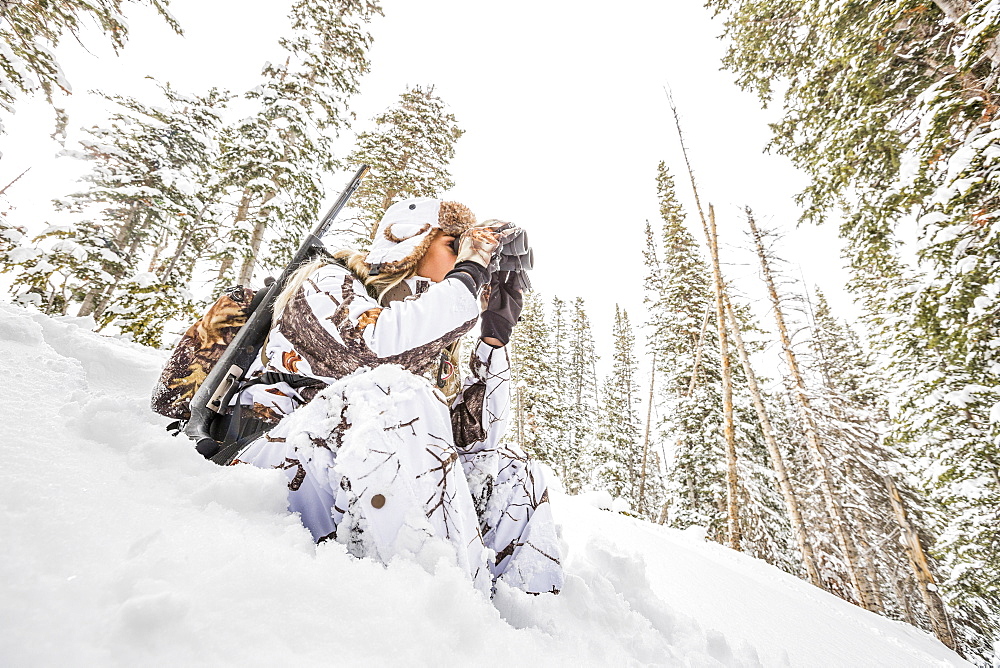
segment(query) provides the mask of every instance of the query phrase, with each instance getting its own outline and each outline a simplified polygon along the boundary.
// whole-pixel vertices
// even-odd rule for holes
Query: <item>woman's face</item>
[[[439,234],[431,243],[428,249],[416,266],[416,275],[438,282],[443,280],[448,272],[454,268],[457,259],[457,255],[452,248],[452,243],[456,237],[449,235]]]

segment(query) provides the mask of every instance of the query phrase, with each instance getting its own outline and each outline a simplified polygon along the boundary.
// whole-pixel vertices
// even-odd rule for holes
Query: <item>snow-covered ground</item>
[[[339,543],[314,546],[307,531],[285,511],[285,474],[246,467],[221,468],[200,458],[185,440],[169,437],[162,427],[169,421],[148,412],[148,396],[165,354],[91,333],[85,320],[49,318],[0,303],[0,373],[7,390],[0,394],[0,416],[5,429],[0,461],[0,666],[380,665],[526,665],[850,666],[909,667],[970,665],[925,633],[860,609],[760,562],[698,537],[597,509],[582,499],[553,494],[553,504],[566,545],[567,585],[560,596],[530,597],[502,586],[492,602],[474,591],[456,568],[441,563],[432,573],[413,563],[395,562],[388,567],[350,557]]]

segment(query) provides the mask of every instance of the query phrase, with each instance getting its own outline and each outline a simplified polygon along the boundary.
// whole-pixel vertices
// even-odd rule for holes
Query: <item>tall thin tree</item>
[[[806,440],[834,534],[841,551],[845,566],[859,603],[867,609],[876,609],[877,607],[868,582],[860,572],[857,553],[848,532],[847,523],[841,504],[835,492],[831,473],[825,452],[819,441],[814,417],[810,405],[805,383],[791,341],[768,258],[762,240],[751,211],[747,209],[746,214],[758,257],[760,261],[763,278],[772,304],[772,308],[794,391],[793,396],[805,429]]]

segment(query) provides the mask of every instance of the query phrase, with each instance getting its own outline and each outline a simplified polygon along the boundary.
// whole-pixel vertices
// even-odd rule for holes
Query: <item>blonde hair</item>
[[[369,295],[384,307],[383,299],[388,292],[408,278],[416,275],[417,265],[394,271],[383,272],[371,277],[366,261],[367,254],[351,249],[343,249],[326,256],[320,256],[300,266],[290,277],[285,287],[276,299],[273,308],[272,327],[276,326],[285,308],[310,275],[323,266],[330,264],[339,264],[347,269],[364,284]],[[457,342],[443,349],[447,354],[454,371],[442,390],[450,402],[461,387],[461,377],[458,356],[459,346]],[[442,232],[436,228],[431,231],[429,236],[435,237]]]

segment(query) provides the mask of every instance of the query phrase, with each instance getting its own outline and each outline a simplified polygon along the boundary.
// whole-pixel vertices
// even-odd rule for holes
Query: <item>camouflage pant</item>
[[[264,468],[282,468],[288,477],[290,511],[297,512],[316,540],[333,539],[346,545],[351,553],[387,562],[398,556],[434,563],[443,554],[454,555],[455,563],[469,574],[478,589],[489,591],[491,580],[502,575],[512,585],[534,592],[558,590],[563,585],[557,544],[545,486],[538,466],[514,447],[458,451],[453,443],[449,413],[425,380],[389,365],[340,379],[247,448],[237,460]]]

